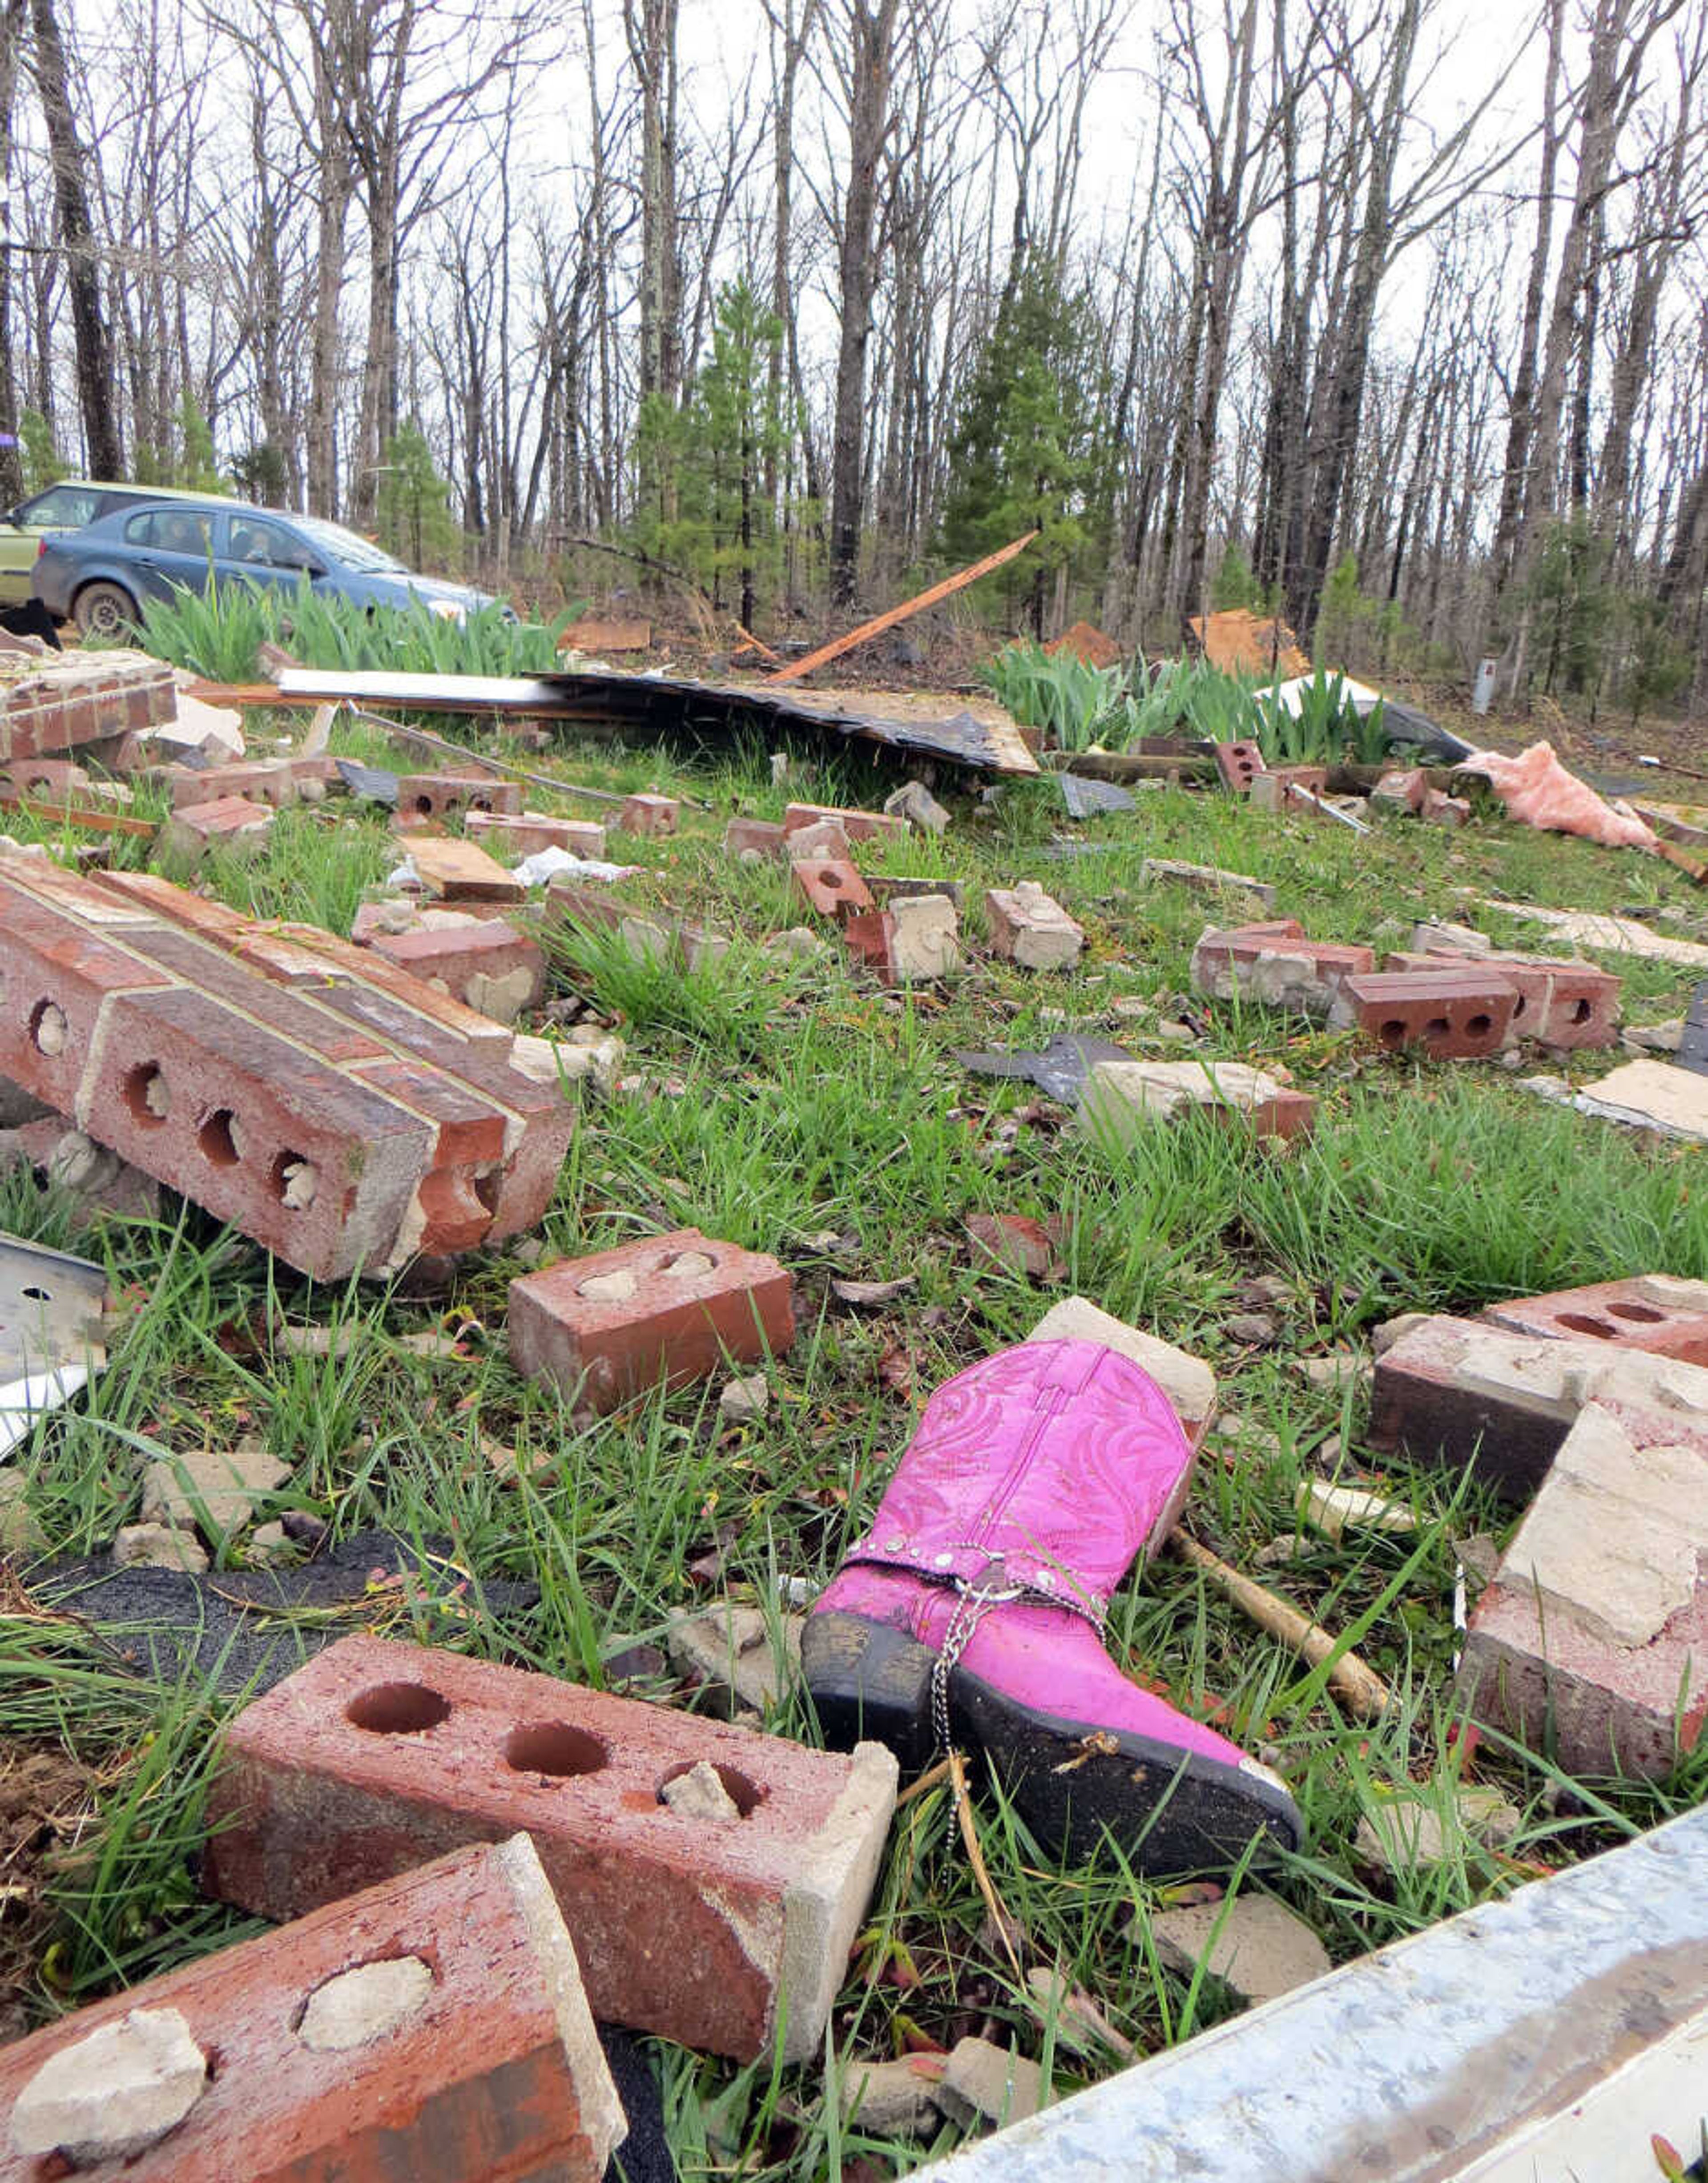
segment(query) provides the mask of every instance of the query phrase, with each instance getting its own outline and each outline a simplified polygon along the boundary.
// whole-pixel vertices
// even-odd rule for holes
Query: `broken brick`
[[[629,796],[623,804],[618,821],[618,828],[631,834],[656,836],[672,835],[677,831],[679,816],[679,803],[674,799],[657,794],[638,793]]]
[[[794,1336],[790,1277],[776,1260],[689,1229],[568,1261],[511,1282],[507,1330],[512,1363],[524,1376],[546,1376],[603,1412],[661,1383],[674,1386],[708,1376],[727,1364],[759,1363],[789,1348]]]
[[[0,673],[0,763],[7,765],[113,739],[174,719],[177,707],[172,669],[140,653],[112,651],[96,653],[75,652],[53,656],[8,655]]]
[[[1022,880],[1011,889],[987,889],[984,901],[994,953],[1023,968],[1036,969],[1070,969],[1078,960],[1084,942],[1084,929],[1034,881]]]
[[[537,813],[470,809],[464,819],[466,836],[495,853],[525,858],[554,847],[583,859],[603,859],[607,847],[607,830],[602,825]]]
[[[161,830],[162,846],[192,861],[198,861],[212,846],[252,854],[264,847],[270,835],[274,815],[271,807],[236,796],[225,796],[174,810]]]
[[[1247,1126],[1254,1136],[1289,1140],[1308,1134],[1314,1122],[1315,1100],[1311,1095],[1293,1090],[1263,1071],[1238,1062],[1153,1061],[1098,1061],[1088,1074],[1079,1110],[1082,1127],[1110,1145],[1130,1144],[1156,1119],[1169,1120],[1185,1112],[1206,1112],[1219,1121]]]
[[[1608,1408],[1591,1400],[1573,1421],[1492,1583],[1484,1589],[1472,1615],[1455,1692],[1475,1720],[1539,1752],[1551,1752],[1571,1775],[1664,1776],[1698,1743],[1708,1712],[1708,1415]]]
[[[846,1756],[470,1658],[358,1636],[336,1643],[238,1715],[225,1736],[223,1765],[210,1794],[203,1885],[219,1897],[272,1919],[289,1919],[462,1844],[524,1832],[531,1837],[568,1925],[594,2015],[743,2061],[780,2049],[784,2060],[807,2060],[818,2052],[884,1844],[897,1778],[894,1756],[870,1743]],[[662,1800],[666,1781],[708,1761],[740,1814],[739,1825],[698,1826]]]
[[[1326,792],[1328,775],[1324,766],[1294,765],[1267,769],[1253,776],[1249,790],[1253,806],[1270,812],[1303,811],[1319,816],[1314,799],[1322,797]]]
[[[1266,769],[1261,747],[1254,741],[1240,740],[1213,746],[1217,768],[1225,786],[1238,794],[1248,794],[1254,777]]]
[[[1464,968],[1350,975],[1341,986],[1341,1005],[1366,1034],[1389,1053],[1419,1045],[1434,1059],[1487,1058],[1499,1053],[1507,1038],[1518,997],[1514,986],[1496,971],[1468,964]]]
[[[368,943],[374,952],[411,975],[440,986],[473,1009],[507,1025],[541,1000],[545,986],[545,958],[538,942],[499,919],[471,918],[456,925],[419,928],[399,933],[375,933]]]
[[[397,809],[400,815],[435,821],[461,812],[517,814],[522,809],[523,790],[520,783],[482,773],[447,771],[399,777]]]
[[[327,755],[218,764],[198,769],[182,765],[160,769],[155,778],[169,787],[175,808],[182,809],[233,796],[280,808],[302,800],[318,801],[333,786],[342,785],[336,760]]]
[[[1491,1324],[1539,1336],[1596,1341],[1708,1366],[1708,1282],[1651,1275],[1520,1299],[1507,1299],[1485,1308],[1482,1316]]]
[[[1362,946],[1311,942],[1295,920],[1284,919],[1204,930],[1195,947],[1190,973],[1194,988],[1218,999],[1250,1001],[1316,1017],[1328,1016],[1334,1008],[1347,977],[1374,971],[1374,952]]]
[[[755,857],[783,860],[787,857],[786,836],[782,825],[745,817],[737,817],[729,821],[723,841],[725,854],[735,858]]]
[[[547,914],[560,922],[615,931],[635,960],[663,963],[679,960],[690,970],[719,959],[729,950],[728,936],[715,929],[668,917],[668,913],[636,907],[598,889],[580,886],[566,878],[552,880],[546,892]]]
[[[838,919],[872,908],[873,897],[857,868],[846,860],[825,858],[791,861],[791,875],[794,889],[807,906],[821,915]]]
[[[500,2175],[596,2183],[628,2127],[587,2004],[574,1953],[533,1844],[520,1832],[394,1873],[276,1931],[219,1952],[91,2005],[0,2051],[0,2111],[14,2115],[20,2093],[49,2059],[138,2010],[177,2010],[194,2044],[215,2062],[183,2121],[122,2165],[127,2183],[377,2183],[430,2175],[438,2183],[486,2183]],[[0,2179],[16,2183],[63,2170],[0,2152]]]
[[[785,807],[783,823],[785,833],[792,835],[819,822],[829,821],[837,825],[850,842],[879,838],[906,839],[910,831],[907,819],[899,814],[804,803],[791,803]]]
[[[1376,1358],[1367,1440],[1372,1448],[1452,1470],[1472,1466],[1478,1480],[1514,1498],[1524,1498],[1539,1485],[1578,1412],[1590,1400],[1618,1414],[1627,1408],[1708,1416],[1708,1368],[1592,1339],[1539,1337],[1480,1321],[1429,1315],[1409,1327]]]

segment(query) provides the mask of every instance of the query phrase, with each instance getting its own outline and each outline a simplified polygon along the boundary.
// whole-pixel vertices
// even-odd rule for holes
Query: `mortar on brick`
[[[337,1975],[314,1990],[308,2000],[297,2035],[313,2051],[342,2052],[372,2043],[387,2036],[423,2008],[433,1987],[433,1971],[420,1958],[410,1955],[369,1963]]]
[[[208,2062],[179,2010],[137,2008],[50,2056],[19,2091],[13,2107],[8,2130],[14,2151],[27,2157],[60,2152],[77,2168],[126,2160],[150,2148],[183,2123],[207,2088]]]

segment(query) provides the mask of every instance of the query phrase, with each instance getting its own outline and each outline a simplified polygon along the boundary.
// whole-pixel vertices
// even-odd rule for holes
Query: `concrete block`
[[[621,830],[637,835],[659,836],[674,835],[678,828],[680,805],[676,799],[652,793],[638,793],[629,796],[622,806],[617,823]]]
[[[1595,1341],[1708,1366],[1708,1283],[1655,1274],[1525,1298],[1507,1299],[1485,1308],[1481,1316],[1491,1324],[1539,1336]]]
[[[815,913],[837,920],[871,909],[873,898],[852,862],[834,858],[791,858],[791,881],[796,895]]]
[[[125,2183],[391,2183],[406,2177],[441,2183],[496,2183],[496,2178],[597,2183],[628,2128],[588,2008],[575,1958],[533,1844],[521,1833],[406,1870],[272,1933],[207,1957],[85,2009],[0,2051],[0,2111],[9,2118],[11,2158],[0,2157],[3,2183],[32,2183],[62,2169],[42,2164],[43,2136],[74,2125],[88,2103],[109,2134],[125,2119],[113,2093],[48,2102],[39,2087],[113,2067],[108,2052],[88,2053],[89,2042],[123,2041],[138,2018],[181,2022],[174,2072],[152,2095],[152,2113],[185,2109],[164,2135],[152,2136],[122,2166]],[[109,2151],[99,2174],[118,2175],[123,2155]]]
[[[1023,880],[1011,889],[987,889],[984,903],[995,954],[1023,968],[1047,970],[1071,969],[1077,962],[1084,945],[1084,930],[1035,882]]]
[[[1083,1297],[1073,1295],[1053,1303],[1026,1339],[1032,1341],[1071,1340],[1100,1342],[1132,1360],[1162,1388],[1195,1448],[1200,1444],[1217,1410],[1217,1380],[1212,1369],[1205,1362],[1155,1336],[1113,1317]]]
[[[1605,1409],[1592,1400],[1574,1420],[1500,1565],[1474,1609],[1455,1692],[1474,1718],[1536,1751],[1550,1750],[1574,1776],[1665,1775],[1698,1744],[1708,1711],[1708,1416]]]
[[[1469,965],[1463,969],[1350,975],[1344,982],[1340,1003],[1345,1014],[1380,1046],[1392,1053],[1418,1045],[1435,1059],[1489,1058],[1507,1042],[1519,996],[1511,983],[1496,973]]]
[[[583,859],[604,859],[607,847],[607,830],[602,825],[522,810],[515,812],[469,808],[463,821],[466,836],[496,856],[521,859],[554,847]]]
[[[515,814],[521,812],[524,792],[521,783],[476,770],[451,771],[402,775],[398,784],[397,812],[403,816],[436,821],[460,813]]]
[[[1664,2134],[1689,2158],[1700,2136],[1705,2050],[1708,2050],[1708,1808],[1448,1920],[1165,2051],[934,2169],[932,2183],[1071,2183],[1104,2175],[1128,2183],[1191,2183],[1246,2177],[1288,2183],[1636,2183],[1654,2167],[1650,2134]]]
[[[616,1697],[473,1658],[358,1636],[330,1647],[236,1717],[211,1800],[203,1883],[217,1896],[274,1919],[291,1918],[470,1841],[529,1834],[568,1925],[594,2015],[744,2061],[769,2053],[779,2034],[785,2060],[814,2056],[864,1912],[893,1810],[897,1770],[893,1755],[872,1744],[836,1755],[640,1701]],[[696,1826],[662,1800],[665,1780],[708,1761],[741,1814],[740,1825]]]
[[[1479,1480],[1514,1499],[1526,1498],[1538,1488],[1579,1412],[1592,1401],[1614,1412],[1671,1414],[1683,1430],[1699,1431],[1708,1417],[1708,1367],[1611,1346],[1601,1339],[1537,1337],[1478,1321],[1428,1316],[1410,1328],[1376,1358],[1368,1441],[1372,1447],[1457,1471],[1472,1464]]]
[[[1244,895],[1267,909],[1273,908],[1277,891],[1273,886],[1230,871],[1173,859],[1147,858],[1141,865],[1140,879],[1145,885],[1178,885],[1197,893]]]
[[[910,831],[907,819],[898,814],[804,803],[790,803],[785,808],[783,823],[786,833],[794,833],[820,820],[833,820],[851,842],[882,838],[904,839]]]
[[[661,1384],[674,1387],[709,1376],[730,1364],[761,1364],[789,1348],[794,1337],[790,1277],[774,1258],[710,1238],[690,1228],[568,1261],[511,1282],[507,1332],[511,1361],[524,1376],[546,1376],[602,1413]]]
[[[1292,1090],[1262,1070],[1238,1062],[1098,1061],[1088,1075],[1078,1111],[1079,1125],[1107,1147],[1133,1143],[1145,1129],[1189,1112],[1207,1112],[1222,1122],[1240,1122],[1257,1136],[1288,1140],[1310,1132],[1316,1103],[1311,1095]]]

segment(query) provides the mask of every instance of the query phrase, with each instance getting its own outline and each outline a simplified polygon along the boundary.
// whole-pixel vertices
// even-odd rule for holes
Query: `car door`
[[[316,564],[308,547],[288,526],[241,508],[233,510],[227,519],[228,538],[219,571],[222,581],[236,576],[264,589],[293,592],[304,574]]]
[[[209,585],[210,566],[223,540],[224,517],[210,511],[171,505],[139,510],[124,525],[125,553],[122,558],[140,602],[148,597],[168,601],[178,589],[202,592]]]
[[[10,519],[0,525],[0,605],[20,604],[30,596],[30,575],[43,537],[78,530],[107,511],[97,487],[62,482],[35,496],[13,511]]]

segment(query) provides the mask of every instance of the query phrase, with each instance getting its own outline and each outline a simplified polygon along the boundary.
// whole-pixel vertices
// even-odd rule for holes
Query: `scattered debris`
[[[698,1825],[718,1826],[740,1824],[742,1817],[740,1808],[729,1792],[718,1770],[707,1761],[702,1758],[682,1772],[668,1776],[659,1793],[663,1803],[679,1817]]]
[[[252,1520],[257,1508],[289,1480],[291,1468],[257,1441],[241,1441],[229,1451],[192,1451],[158,1460],[148,1465],[142,1480],[141,1523],[183,1529],[201,1528],[214,1545]]]
[[[1093,1068],[1106,1062],[1126,1062],[1132,1058],[1123,1047],[1098,1038],[1063,1034],[1052,1037],[1041,1050],[1005,1053],[956,1049],[952,1058],[963,1067],[977,1074],[995,1077],[1023,1079],[1034,1084],[1050,1097],[1068,1106],[1079,1104]]]
[[[133,2008],[121,2019],[58,2048],[22,2086],[12,2106],[8,2132],[13,2151],[25,2158],[61,2152],[75,2168],[131,2159],[153,2146],[184,2122],[208,2088],[208,2059],[195,2042],[182,2014],[171,2008]]]
[[[1239,1062],[1149,1062],[1124,1058],[1096,1062],[1087,1080],[1079,1108],[1082,1125],[1107,1148],[1134,1143],[1145,1128],[1189,1113],[1206,1113],[1221,1121],[1239,1120],[1258,1136],[1289,1141],[1309,1132],[1314,1119],[1315,1101],[1310,1095],[1293,1090],[1264,1071]]]
[[[849,2061],[842,2074],[840,2099],[845,2127],[851,2126],[862,2135],[883,2139],[922,2136],[938,2125],[940,2111],[933,2095],[943,2073],[946,2057],[918,2053],[888,2062]]]
[[[1241,1894],[1230,1903],[1211,1902],[1152,1911],[1148,1924],[1161,1959],[1170,1969],[1190,1974],[1200,1966],[1250,2004],[1261,2005],[1328,1973],[1333,1964],[1314,1930],[1272,1897]]]
[[[883,808],[885,814],[901,816],[923,834],[940,834],[951,825],[951,814],[919,780],[910,780],[886,797]]]
[[[876,616],[789,664],[775,670],[769,679],[773,686],[798,679],[840,657],[929,607],[936,605],[1017,558],[1039,535],[1035,529],[907,601]]]
[[[1145,885],[1175,884],[1198,893],[1231,893],[1249,895],[1264,909],[1273,909],[1278,891],[1273,885],[1218,868],[1164,858],[1145,858],[1140,868],[1140,879]]]
[[[933,2097],[943,2112],[963,2128],[982,2123],[1000,2129],[1035,2115],[1045,2102],[1048,2090],[1039,2065],[1012,2051],[976,2036],[960,2039],[951,2052]]]
[[[1634,814],[1609,804],[1560,762],[1550,744],[1544,740],[1514,757],[1491,751],[1473,752],[1457,761],[1461,771],[1484,775],[1514,819],[1533,827],[1578,836],[1611,847],[1636,847],[1653,851],[1658,844],[1655,831]]]
[[[1349,1529],[1408,1535],[1417,1530],[1417,1519],[1411,1509],[1373,1491],[1337,1485],[1312,1477],[1301,1485],[1298,1503],[1299,1516],[1338,1541]]]
[[[1459,1857],[1468,1842],[1486,1848],[1500,1848],[1511,1841],[1521,1823],[1521,1814],[1495,1788],[1456,1785],[1449,1794],[1439,1789],[1405,1789],[1385,1794],[1372,1791],[1367,1797],[1354,1841],[1354,1852],[1366,1862],[1395,1875],[1427,1869]]]
[[[1333,1660],[1326,1679],[1361,1718],[1374,1719],[1386,1710],[1392,1695],[1386,1683],[1355,1653],[1286,1600],[1240,1573],[1184,1532],[1175,1531],[1171,1541],[1175,1550],[1257,1625],[1300,1653],[1314,1668]]]
[[[769,1406],[769,1387],[763,1373],[729,1380],[720,1391],[718,1403],[720,1414],[730,1422],[739,1424],[756,1421],[764,1417]]]
[[[1036,882],[1023,880],[1009,889],[987,889],[984,901],[994,953],[1023,968],[1035,970],[1070,969],[1078,961],[1084,943],[1084,930]]]

